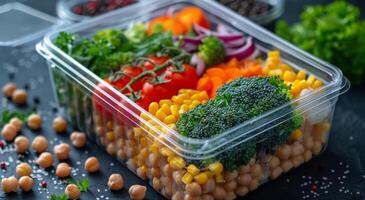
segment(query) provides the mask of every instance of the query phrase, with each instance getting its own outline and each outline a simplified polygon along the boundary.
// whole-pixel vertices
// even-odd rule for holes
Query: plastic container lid
[[[35,9],[20,3],[14,2],[16,3],[8,3],[0,6],[0,46],[18,46],[36,39],[42,37],[44,33],[48,32],[48,31],[65,23],[65,22],[58,19]]]

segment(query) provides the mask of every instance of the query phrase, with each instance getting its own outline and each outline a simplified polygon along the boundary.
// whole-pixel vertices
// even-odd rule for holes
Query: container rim
[[[178,147],[180,151],[191,153],[200,153],[201,148],[193,151],[186,148],[184,144],[191,144],[203,147],[209,144],[210,148],[204,148],[204,153],[213,152],[224,145],[221,141],[228,142],[236,140],[239,138],[244,138],[239,143],[243,142],[249,139],[250,135],[248,134],[268,124],[267,120],[264,119],[270,116],[272,120],[276,120],[290,113],[282,113],[281,111],[303,99],[314,96],[318,99],[333,95],[336,97],[348,90],[349,86],[347,79],[343,77],[342,73],[338,68],[311,55],[278,37],[256,24],[213,1],[207,0],[196,1],[192,0],[160,1],[156,0],[151,0],[148,7],[143,7],[144,13],[135,13],[146,4],[133,5],[124,9],[105,14],[87,21],[72,25],[59,30],[48,33],[40,44],[53,58],[59,57],[71,63],[73,67],[68,64],[67,68],[73,68],[87,74],[98,83],[102,83],[106,87],[115,93],[120,98],[126,101],[136,109],[142,113],[146,113],[152,120],[170,133],[174,138],[164,135],[164,140]],[[75,32],[90,27],[92,27],[100,23],[124,14],[125,18],[123,22],[127,22],[131,19],[141,17],[145,13],[162,7],[171,6],[178,3],[189,3],[201,7],[205,10],[212,12],[219,12],[220,15],[230,19],[229,24],[243,32],[256,37],[271,44],[275,47],[280,46],[281,51],[284,51],[290,55],[311,64],[319,70],[323,71],[331,75],[332,80],[319,90],[312,91],[304,96],[287,103],[264,114],[247,121],[233,128],[213,137],[206,139],[198,139],[190,138],[180,135],[177,131],[173,130],[143,109],[124,95],[120,93],[114,88],[102,80],[102,79],[54,45],[51,39],[60,32],[63,31]],[[251,124],[257,123],[249,132],[239,133],[236,130]],[[182,154],[173,147],[170,148],[179,154]],[[146,122],[141,117],[137,116],[141,122]],[[282,116],[275,116],[279,111]],[[225,139],[227,136],[231,137],[229,141]],[[265,124],[258,123],[265,120]],[[127,107],[125,111],[130,111]],[[229,134],[235,134],[234,137]],[[300,110],[300,107],[295,108]]]

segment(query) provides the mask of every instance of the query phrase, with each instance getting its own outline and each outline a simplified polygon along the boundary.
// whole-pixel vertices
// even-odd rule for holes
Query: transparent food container
[[[42,42],[37,45],[37,51],[47,59],[53,82],[53,87],[60,106],[65,109],[69,121],[78,129],[85,132],[92,139],[105,148],[108,153],[117,157],[120,161],[141,178],[149,181],[154,188],[168,199],[233,199],[239,196],[243,196],[265,182],[275,179],[282,174],[308,161],[314,156],[320,154],[326,147],[336,103],[339,95],[348,90],[350,84],[339,69],[324,62],[295,47],[255,24],[213,1],[207,0],[196,1],[192,0],[176,0],[174,1],[150,1],[150,6],[135,6],[101,16],[67,28],[47,34]],[[126,28],[130,23],[140,21],[147,21],[156,16],[163,14],[169,8],[179,9],[188,5],[193,5],[202,8],[212,24],[223,24],[237,32],[241,32],[254,37],[258,49],[263,53],[272,50],[280,51],[282,60],[290,65],[296,70],[305,70],[308,74],[313,75],[322,82],[323,86],[316,90],[312,90],[286,104],[245,122],[212,138],[206,139],[196,139],[184,137],[129,99],[58,48],[52,42],[60,31],[72,32],[87,37],[101,29],[110,28]],[[255,152],[255,156],[246,164],[240,166],[235,170],[224,169],[219,163],[213,162],[199,168],[192,163],[203,162],[213,159],[223,154],[234,153],[233,148],[239,149],[253,141],[265,141],[268,132],[273,129],[280,130],[280,125],[285,124],[292,116],[288,109],[294,107],[297,112],[303,115],[305,120],[301,128],[297,130],[302,136],[296,142],[290,139],[284,144],[268,150]]]

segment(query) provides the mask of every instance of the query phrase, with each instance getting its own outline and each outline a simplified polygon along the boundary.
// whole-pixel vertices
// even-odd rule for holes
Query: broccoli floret
[[[177,129],[180,134],[188,137],[202,139],[212,137],[255,117],[259,116],[290,101],[292,97],[290,93],[290,88],[278,77],[258,77],[254,78],[241,78],[233,81],[225,85],[218,89],[216,98],[207,102],[206,104],[200,105],[188,112],[182,115],[176,124]],[[233,170],[242,165],[247,164],[257,151],[265,150],[269,150],[276,146],[286,142],[291,132],[301,126],[303,121],[302,116],[295,112],[292,106],[285,108],[287,120],[278,125],[278,122],[272,122],[267,127],[275,127],[266,131],[262,134],[230,149],[225,151],[217,156],[216,159],[221,161],[226,169]]]
[[[120,29],[107,29],[98,32],[93,36],[93,40],[97,41],[104,40],[108,41],[111,46],[116,49],[121,47],[123,44],[124,43],[128,41]]]
[[[223,62],[226,56],[224,45],[222,41],[216,37],[212,36],[207,36],[202,40],[202,44],[198,46],[198,54],[204,61],[207,66],[212,66],[219,63]]]

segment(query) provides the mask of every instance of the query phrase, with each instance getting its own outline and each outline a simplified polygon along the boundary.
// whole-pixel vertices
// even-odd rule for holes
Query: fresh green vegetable
[[[57,194],[52,194],[51,196],[51,200],[68,200],[69,199],[67,195],[65,194],[55,195]]]
[[[337,1],[327,5],[308,6],[301,15],[301,22],[290,26],[286,22],[282,21],[278,22],[276,29],[277,34],[307,51],[341,68],[345,75],[350,79],[352,83],[357,84],[361,82],[365,77],[365,22],[360,20],[360,12],[358,8],[344,1]]]
[[[32,114],[32,112],[17,112],[8,110],[4,110],[2,113],[1,119],[0,122],[0,127],[4,125],[9,122],[12,118],[16,117],[20,119],[23,122],[25,122],[30,114]]]
[[[201,139],[210,138],[238,125],[246,121],[261,115],[273,109],[281,106],[289,102],[292,98],[289,87],[278,77],[259,77],[255,78],[243,78],[237,79],[225,85],[218,89],[216,98],[207,102],[206,104],[200,105],[188,112],[183,114],[176,123],[176,127],[179,133],[188,137]],[[286,142],[291,132],[302,125],[303,117],[293,111],[293,107],[287,106],[285,112],[290,114],[287,116],[286,121],[278,125],[278,121],[269,124],[272,128],[264,133],[228,150],[216,157],[218,158],[228,170],[235,170],[239,165],[247,164],[257,151],[271,149]]]
[[[81,38],[74,34],[62,32],[59,35],[55,40],[55,45],[60,48],[72,57],[82,64],[86,66],[99,76],[103,78],[107,76],[114,71],[119,70],[122,65],[128,64],[135,60],[138,57],[154,54],[155,55],[170,55],[171,52],[166,50],[167,49],[174,46],[173,38],[171,33],[156,33],[149,36],[145,36],[144,29],[139,23],[124,32],[116,29],[109,29],[98,32],[91,38]]]
[[[224,61],[225,57],[225,50],[223,42],[216,37],[212,36],[207,36],[202,40],[202,44],[198,46],[198,54],[204,61],[207,66],[214,66],[212,65],[218,64]]]

